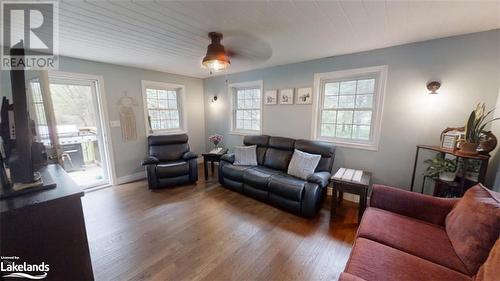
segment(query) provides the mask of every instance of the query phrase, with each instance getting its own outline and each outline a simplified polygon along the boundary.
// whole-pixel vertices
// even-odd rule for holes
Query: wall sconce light
[[[212,97],[211,102],[213,102],[217,101],[218,98],[216,94],[214,97],[213,95],[213,99]]]
[[[436,81],[432,81],[427,84],[427,89],[430,91],[429,94],[438,94],[437,90],[440,88],[441,84],[440,82]]]

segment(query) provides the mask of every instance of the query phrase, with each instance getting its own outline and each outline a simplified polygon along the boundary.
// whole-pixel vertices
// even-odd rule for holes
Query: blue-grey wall
[[[113,148],[115,170],[119,183],[136,177],[129,177],[145,171],[140,165],[146,154],[147,149],[146,138],[146,133],[141,84],[141,80],[145,80],[179,84],[185,85],[185,110],[187,110],[187,128],[190,138],[189,142],[193,151],[198,154],[203,152],[205,147],[203,83],[201,79],[161,72],[79,59],[66,57],[61,57],[59,65],[59,71],[102,76],[104,84],[104,92],[107,104],[107,110],[110,121],[119,119],[118,102],[125,92],[139,103],[134,109],[136,115],[138,138],[134,141],[123,141],[120,127],[110,127],[111,141]],[[8,71],[1,71],[1,95],[10,96],[10,76]]]
[[[242,144],[242,136],[229,134],[230,107],[228,101],[227,84],[255,80],[263,80],[264,89],[275,89],[305,86],[313,86],[313,75],[318,73],[381,65],[388,65],[388,76],[385,95],[385,104],[382,117],[382,128],[379,151],[371,151],[356,149],[338,148],[334,170],[341,166],[368,170],[374,173],[374,182],[409,187],[416,144],[438,144],[440,132],[447,126],[462,126],[473,107],[479,102],[485,102],[489,108],[494,107],[496,103],[500,81],[500,30],[485,32],[404,45],[348,55],[338,56],[229,75],[209,78],[204,80],[205,105],[205,126],[207,136],[216,133],[224,135],[226,147]],[[312,105],[268,105],[263,107],[263,134],[310,139],[311,135]],[[436,78],[443,82],[438,95],[427,95],[426,82]],[[209,102],[213,95],[217,95],[219,100],[213,103]],[[432,154],[426,154],[422,156],[431,158]]]

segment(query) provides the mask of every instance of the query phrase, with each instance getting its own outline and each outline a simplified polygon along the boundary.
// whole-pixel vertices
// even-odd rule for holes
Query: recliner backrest
[[[280,170],[287,173],[289,163],[293,154],[295,141],[294,139],[282,137],[270,137],[269,139],[267,151],[266,151],[263,165],[270,168]]]
[[[247,135],[249,136],[245,136],[243,141],[244,145],[248,146],[253,145],[257,145],[257,161],[259,165],[263,165],[268,143],[270,137],[266,135]]]
[[[148,136],[149,155],[158,158],[162,162],[175,161],[181,159],[184,153],[190,150],[188,142],[188,136],[185,134],[178,134],[174,135],[154,136]]]
[[[330,143],[318,141],[304,140],[303,139],[295,141],[295,149],[308,153],[313,154],[318,154],[322,156],[319,163],[314,172],[320,172],[322,171],[331,172],[334,160],[335,154],[335,145]]]

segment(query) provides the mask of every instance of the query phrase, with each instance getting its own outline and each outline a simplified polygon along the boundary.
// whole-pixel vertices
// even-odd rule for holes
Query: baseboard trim
[[[119,185],[135,181],[144,179],[146,178],[146,174],[144,170],[143,172],[139,172],[125,176],[117,178],[115,184],[115,185]]]

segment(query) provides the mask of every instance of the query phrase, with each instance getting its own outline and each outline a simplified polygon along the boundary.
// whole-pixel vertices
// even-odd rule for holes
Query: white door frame
[[[108,176],[110,185],[114,185],[117,181],[116,174],[114,156],[114,152],[112,142],[110,126],[109,120],[109,116],[104,84],[104,80],[102,76],[98,75],[93,75],[87,74],[66,72],[60,71],[49,71],[48,75],[50,81],[50,78],[70,79],[77,80],[92,80],[97,82],[97,105],[101,116],[100,117],[101,127],[103,132],[104,149],[106,153],[106,163],[109,174]]]

